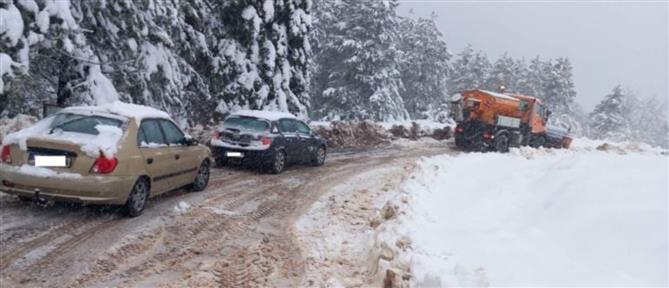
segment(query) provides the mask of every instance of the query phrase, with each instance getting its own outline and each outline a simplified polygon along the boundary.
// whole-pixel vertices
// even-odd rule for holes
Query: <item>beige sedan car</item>
[[[67,108],[37,123],[33,126],[9,135],[3,140],[0,157],[0,191],[16,195],[23,200],[47,200],[122,205],[126,214],[133,217],[141,214],[149,198],[174,189],[187,186],[194,191],[203,190],[208,185],[211,161],[209,149],[183,133],[167,114],[149,107],[116,102],[101,106],[75,107]]]

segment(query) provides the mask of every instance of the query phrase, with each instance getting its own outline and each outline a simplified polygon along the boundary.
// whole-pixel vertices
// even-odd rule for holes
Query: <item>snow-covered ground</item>
[[[601,146],[600,142],[576,139],[572,150],[516,149],[507,154],[491,153],[472,153],[453,156],[443,155],[422,159],[410,180],[406,181],[398,197],[408,197],[409,202],[399,209],[408,212],[397,221],[397,230],[411,239],[411,246],[402,257],[411,267],[413,284],[424,286],[668,286],[668,251],[667,247],[668,219],[669,158],[666,152],[643,145],[630,144]]]

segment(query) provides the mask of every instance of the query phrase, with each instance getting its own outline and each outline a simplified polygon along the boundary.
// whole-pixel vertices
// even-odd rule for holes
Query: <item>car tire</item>
[[[273,174],[280,174],[285,169],[286,163],[286,156],[285,152],[281,151],[277,151],[279,152],[275,153],[271,163],[270,162],[269,172]]]
[[[126,216],[131,217],[136,217],[141,215],[148,201],[150,190],[148,181],[144,178],[138,179],[129,195],[126,203],[124,207],[124,211]]]
[[[496,151],[501,153],[505,153],[509,151],[509,139],[506,134],[503,134],[499,135],[495,138],[494,147]]]
[[[200,166],[198,169],[197,174],[194,181],[191,185],[190,187],[190,191],[196,192],[203,191],[207,186],[209,181],[210,175],[210,166],[208,162],[209,161],[204,161]]]
[[[320,146],[322,147],[319,147],[315,150],[314,155],[312,161],[312,165],[315,166],[320,166],[324,165],[327,156],[327,152],[325,148],[325,147]]]

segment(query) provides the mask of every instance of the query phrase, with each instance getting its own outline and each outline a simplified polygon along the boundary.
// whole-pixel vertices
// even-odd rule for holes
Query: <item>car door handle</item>
[[[180,159],[180,155],[178,154],[174,156],[174,158],[175,160],[179,160]]]
[[[149,158],[146,160],[147,164],[151,165],[154,161],[154,159],[153,158]]]

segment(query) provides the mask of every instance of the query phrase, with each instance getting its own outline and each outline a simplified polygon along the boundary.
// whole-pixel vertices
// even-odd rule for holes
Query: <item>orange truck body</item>
[[[459,116],[454,117],[458,123],[455,133],[457,146],[464,148],[475,148],[475,150],[493,150],[506,151],[510,147],[516,147],[522,145],[560,147],[568,148],[572,139],[566,136],[567,132],[556,128],[552,130],[547,127],[549,112],[539,98],[518,94],[506,94],[477,89],[462,91],[452,104],[454,114]]]

